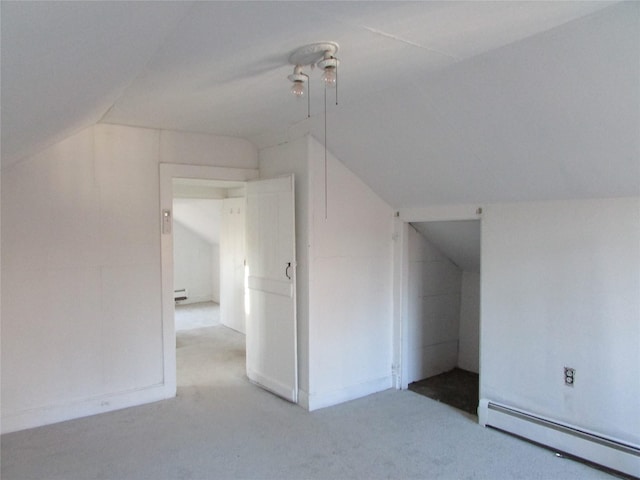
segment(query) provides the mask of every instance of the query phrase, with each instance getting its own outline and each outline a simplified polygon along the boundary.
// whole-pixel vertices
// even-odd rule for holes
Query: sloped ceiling
[[[197,235],[210,244],[217,245],[220,243],[220,232],[222,199],[182,198],[174,198],[173,205],[174,220],[178,222],[193,233]]]
[[[188,12],[190,5],[166,2],[50,2],[2,1],[0,5],[1,27],[1,64],[2,166],[10,164],[98,122],[122,95],[126,88],[141,72],[169,33],[175,29],[181,17]]]
[[[412,223],[413,227],[459,267],[463,271],[479,273],[481,266],[481,241],[480,220],[466,220],[464,221],[441,221]]]
[[[243,137],[264,148],[310,133],[322,140],[324,120],[319,72],[312,72],[312,119],[306,119],[306,102],[296,102],[289,92],[287,55],[298,46],[329,39],[340,43],[340,105],[328,104],[327,147],[396,209],[437,204],[636,195],[640,193],[640,41],[640,3],[579,2],[2,2],[2,161],[4,166],[93,123],[103,122]]]

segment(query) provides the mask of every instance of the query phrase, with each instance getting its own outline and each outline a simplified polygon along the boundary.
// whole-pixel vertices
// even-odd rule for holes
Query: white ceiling
[[[204,199],[222,199],[230,197],[241,197],[245,195],[245,182],[228,181],[203,179],[179,178],[173,178],[173,195],[174,199],[178,198],[187,199],[195,199],[199,198]]]
[[[244,137],[262,148],[310,133],[323,140],[322,94],[318,72],[312,72],[312,119],[306,120],[306,102],[296,102],[289,92],[287,56],[293,49],[307,43],[330,39],[340,44],[340,106],[328,105],[328,148],[396,209],[441,204],[640,195],[640,2],[5,2],[1,3],[2,51],[2,162],[4,167],[95,122],[104,122]]]

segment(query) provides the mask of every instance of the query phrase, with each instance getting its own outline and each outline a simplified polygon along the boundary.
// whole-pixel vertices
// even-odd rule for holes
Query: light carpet
[[[2,439],[2,480],[177,479],[365,479],[612,479],[608,474],[570,460],[557,457],[551,452],[497,431],[480,427],[474,417],[412,392],[390,390],[337,406],[310,413],[249,383],[244,374],[244,336],[222,326],[180,332],[178,343],[179,389],[175,399],[5,435]]]
[[[218,303],[212,302],[202,302],[190,304],[177,304],[175,307],[175,327],[176,331],[180,331],[206,327],[215,326],[220,324],[220,307]]]

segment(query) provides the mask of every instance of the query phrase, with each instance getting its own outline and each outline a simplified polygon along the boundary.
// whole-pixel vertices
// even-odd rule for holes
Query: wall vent
[[[180,301],[187,300],[188,298],[188,294],[187,289],[177,289],[179,290],[174,290],[174,300],[176,301]]]

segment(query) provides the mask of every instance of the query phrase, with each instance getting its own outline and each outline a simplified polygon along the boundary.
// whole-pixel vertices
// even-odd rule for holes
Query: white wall
[[[480,273],[475,272],[463,271],[462,276],[460,303],[459,336],[459,347],[457,365],[460,368],[472,372],[479,373],[479,354],[480,310]]]
[[[296,141],[260,151],[260,176],[265,178],[294,173],[296,185],[296,223],[298,346],[300,404],[311,410],[324,407],[391,387],[392,339],[392,210],[337,159],[328,154],[328,215],[325,219],[324,172],[324,148],[311,136]]]
[[[481,398],[496,401],[632,443],[640,444],[640,418],[638,414],[640,347],[640,198],[613,199],[496,205],[485,207],[482,224],[482,253]],[[576,368],[575,386],[564,386],[563,370],[565,366]]]
[[[175,192],[179,190],[184,193],[188,191],[186,186],[174,181],[173,215],[174,219],[209,243],[212,244],[219,244],[220,240],[221,212],[223,195],[219,198],[204,197],[186,198]],[[226,192],[226,189],[216,188],[215,192]],[[203,185],[195,188],[199,188],[206,191],[207,187]]]
[[[408,242],[409,248],[407,322],[403,378],[409,383],[451,370],[458,365],[458,346],[460,322],[461,290],[462,271],[445,256],[430,242],[410,225]]]
[[[212,301],[219,304],[220,302],[221,264],[220,244],[212,244],[211,247],[211,282],[212,288],[211,297]]]
[[[239,138],[164,130],[160,130],[160,141],[159,162],[164,163],[227,167],[253,169],[258,169],[258,153],[256,147],[248,141]]]
[[[185,135],[173,132],[108,125],[97,125],[2,171],[2,365],[11,367],[2,371],[2,427],[5,432],[101,412],[163,398],[173,393],[163,385],[160,253],[159,160],[257,168],[257,152],[247,141],[222,137]]]
[[[327,198],[325,194],[324,146],[309,136],[310,251],[309,266],[309,375],[308,406],[311,410],[334,404],[391,387],[392,381],[392,250],[393,210],[337,159],[329,153],[327,157],[328,166]],[[329,206],[325,212],[325,197]]]
[[[174,221],[174,290],[187,289],[189,299],[178,302],[182,304],[213,301],[213,246],[178,221]]]
[[[222,198],[182,198],[175,194],[177,189],[186,194],[190,193],[189,189],[174,181],[173,217],[175,222],[181,225],[180,238],[174,238],[174,289],[183,288],[188,284],[197,288],[193,291],[189,291],[189,299],[181,303],[191,303],[209,301],[220,303],[220,238],[222,202]],[[185,245],[184,241],[190,241],[190,246]],[[224,193],[227,189],[216,189]],[[201,250],[201,254],[195,253]]]

